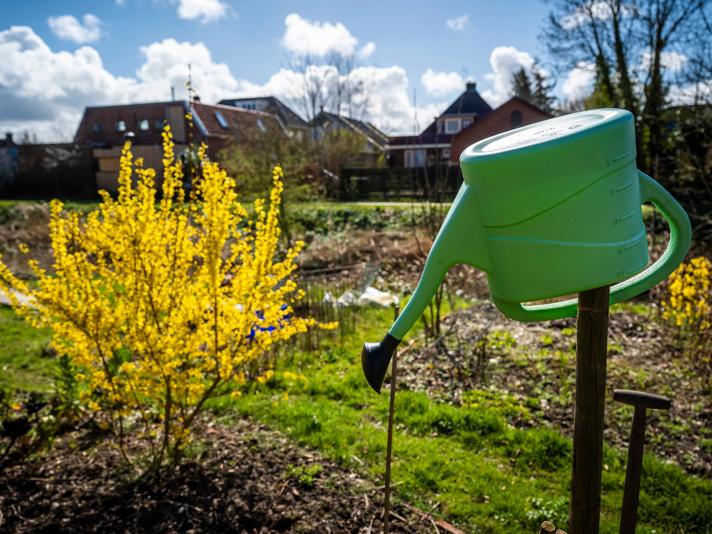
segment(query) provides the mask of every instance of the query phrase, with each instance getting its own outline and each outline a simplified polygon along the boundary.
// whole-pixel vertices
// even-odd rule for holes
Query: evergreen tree
[[[533,102],[534,95],[530,78],[522,66],[518,71],[514,73],[512,80],[512,92],[514,96],[517,96],[529,102]]]
[[[534,84],[532,100],[530,102],[548,113],[551,113],[553,109],[553,105],[556,99],[551,93],[551,92],[556,82],[549,81],[542,71],[539,69],[535,68],[533,72]]]

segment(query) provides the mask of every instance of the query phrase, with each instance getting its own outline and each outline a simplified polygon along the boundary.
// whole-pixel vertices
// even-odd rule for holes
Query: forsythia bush
[[[149,442],[153,467],[160,465],[168,458],[176,458],[189,440],[191,426],[209,398],[239,391],[246,378],[246,365],[264,355],[271,345],[319,325],[312,319],[294,316],[291,304],[302,296],[291,276],[301,242],[278,259],[279,213],[283,188],[281,168],[273,170],[273,186],[268,204],[262,199],[255,201],[253,216],[238,203],[234,180],[207,158],[204,145],[199,152],[202,175],[195,180],[189,200],[185,197],[181,166],[174,156],[171,133],[167,126],[164,132],[164,174],[159,197],[155,171],[142,165],[140,158],[133,161],[129,143],[124,146],[121,159],[118,196],[115,200],[102,190],[100,207],[83,218],[77,212],[66,212],[58,200],[51,203],[50,231],[54,262],[51,271],[45,271],[32,259],[27,260],[38,280],[34,286],[17,279],[0,260],[0,290],[14,289],[31,297],[28,306],[14,299],[15,309],[36,326],[49,326],[53,331],[53,344],[60,355],[68,355],[76,372],[81,399],[89,409],[107,412],[123,449],[128,433],[139,432]]]
[[[703,363],[709,366],[712,353],[712,336],[712,262],[704,257],[696,257],[685,263],[681,264],[669,278],[666,298],[662,301],[663,318],[669,321],[679,329],[686,343],[686,349],[696,352]]]

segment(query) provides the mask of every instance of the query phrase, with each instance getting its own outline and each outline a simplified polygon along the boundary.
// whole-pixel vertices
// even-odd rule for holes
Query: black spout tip
[[[366,379],[370,386],[378,393],[380,393],[391,359],[400,341],[389,334],[388,333],[380,343],[365,343],[362,350],[361,357],[363,371]]]

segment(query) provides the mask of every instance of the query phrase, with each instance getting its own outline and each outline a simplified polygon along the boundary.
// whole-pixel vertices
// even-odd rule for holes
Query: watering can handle
[[[636,275],[611,287],[609,300],[609,304],[617,303],[640,294],[667,278],[672,271],[682,262],[688,250],[691,239],[691,228],[688,216],[679,203],[660,184],[643,172],[638,170],[641,202],[652,202],[662,213],[670,227],[670,239],[664,252],[658,260]],[[497,307],[508,316],[514,319],[527,322],[557,319],[576,316],[578,303],[578,298],[547,304],[526,306],[516,303],[497,301]]]

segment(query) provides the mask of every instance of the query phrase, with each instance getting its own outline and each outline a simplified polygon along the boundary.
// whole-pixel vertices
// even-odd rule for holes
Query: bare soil
[[[382,488],[375,488],[357,475],[342,469],[312,451],[299,447],[279,433],[248,420],[236,420],[228,424],[204,423],[194,435],[205,435],[207,440],[193,459],[184,461],[173,471],[166,471],[153,478],[132,478],[110,440],[94,441],[87,431],[70,433],[58,439],[50,451],[34,459],[5,467],[0,474],[0,532],[34,533],[39,532],[140,532],[331,533],[368,533],[381,531]],[[432,523],[401,504],[394,504],[391,520],[392,532],[432,532]],[[300,481],[292,469],[319,464],[320,470],[311,480]]]

